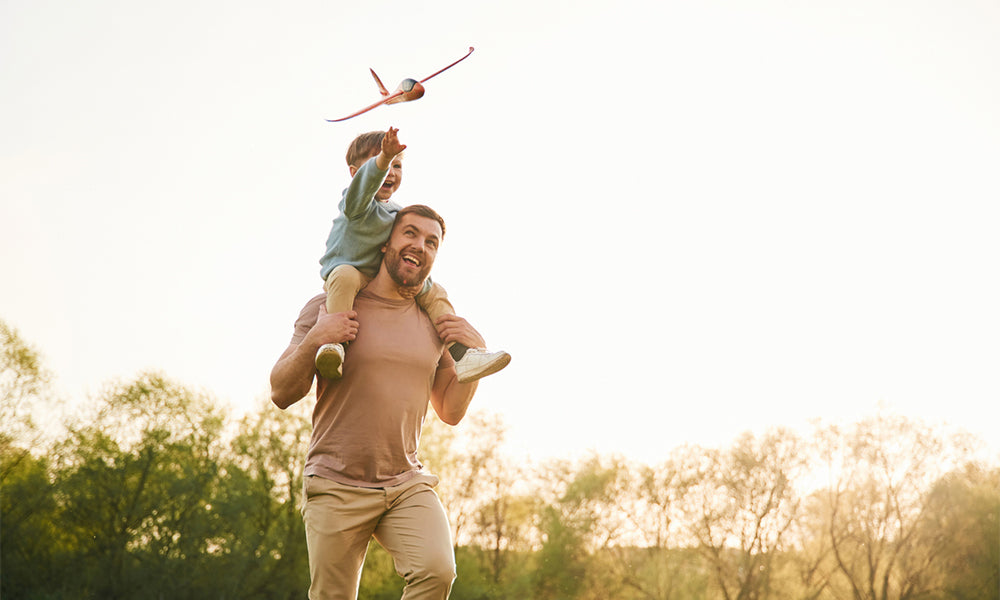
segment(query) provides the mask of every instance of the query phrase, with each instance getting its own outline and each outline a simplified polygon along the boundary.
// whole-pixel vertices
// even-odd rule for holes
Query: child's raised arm
[[[397,135],[399,130],[395,129],[390,126],[382,140],[380,153],[376,158],[376,166],[381,170],[387,170],[391,164],[392,159],[406,149],[406,145],[399,142]]]

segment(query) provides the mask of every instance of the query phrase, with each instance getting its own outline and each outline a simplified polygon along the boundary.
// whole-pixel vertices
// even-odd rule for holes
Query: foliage
[[[1000,598],[1000,468],[988,468],[976,463],[970,463],[945,475],[935,483],[928,497],[928,508],[922,521],[918,526],[918,543],[926,547],[938,549],[939,560],[935,566],[940,597],[962,600]]]
[[[923,545],[920,538],[921,524],[930,516],[930,491],[935,481],[962,463],[970,450],[963,440],[946,438],[927,425],[900,417],[879,416],[864,420],[846,431],[833,427],[819,433],[819,448],[828,461],[831,483],[820,497],[824,526],[836,575],[830,582],[831,589],[858,600],[903,600],[936,590],[935,567],[942,559],[940,544]]]
[[[0,468],[0,486],[4,483],[10,471],[18,466],[19,461],[27,458],[28,451],[40,439],[41,435],[34,418],[32,407],[40,404],[52,376],[42,365],[40,354],[20,337],[18,332],[0,320],[0,449],[5,459]]]
[[[847,427],[822,427],[810,440],[781,429],[741,436],[725,448],[678,447],[656,465],[635,464],[621,457],[589,456],[581,460],[515,461],[501,451],[506,427],[498,416],[474,412],[456,429],[429,418],[422,443],[421,460],[443,480],[438,490],[451,519],[459,575],[451,596],[454,600],[736,600],[964,600],[997,598],[1000,576],[1000,467],[971,461],[968,442],[907,418],[878,416]],[[302,598],[308,587],[308,567],[300,508],[303,463],[310,433],[308,400],[282,412],[266,402],[236,420],[211,399],[155,373],[141,373],[132,380],[111,384],[89,403],[90,416],[66,427],[65,438],[43,445],[27,409],[51,396],[39,355],[4,325],[1,382],[5,409],[0,450],[0,594],[4,599],[123,598]],[[403,585],[388,554],[372,541],[362,576],[360,600],[398,599]]]

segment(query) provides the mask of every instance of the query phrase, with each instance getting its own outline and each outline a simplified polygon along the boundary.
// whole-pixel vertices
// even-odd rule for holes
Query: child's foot
[[[511,357],[508,353],[503,351],[493,352],[479,348],[469,348],[461,359],[455,363],[459,382],[464,383],[472,382],[501,370],[509,364]]]
[[[329,379],[339,379],[342,375],[342,369],[345,353],[343,345],[339,343],[332,343],[321,346],[317,352],[315,359],[315,364],[320,376]]]

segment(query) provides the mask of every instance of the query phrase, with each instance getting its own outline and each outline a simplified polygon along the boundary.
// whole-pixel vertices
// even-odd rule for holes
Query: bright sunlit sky
[[[62,395],[78,401],[98,393],[105,383],[153,367],[240,410],[254,409],[267,394],[270,367],[288,342],[300,307],[321,288],[317,262],[348,175],[343,152],[356,134],[393,125],[408,148],[398,202],[431,204],[445,217],[449,229],[433,271],[463,315],[514,361],[481,385],[474,406],[504,415],[510,450],[544,458],[600,451],[652,462],[680,444],[724,445],[746,430],[858,420],[881,410],[967,429],[997,447],[1000,392],[1000,6],[995,0],[814,0],[403,2],[112,1],[0,0],[0,317],[41,351]],[[326,123],[379,99],[368,67],[391,89],[406,76],[421,79],[463,55],[471,45],[477,49],[466,61],[426,83],[424,99],[377,109],[343,124]]]

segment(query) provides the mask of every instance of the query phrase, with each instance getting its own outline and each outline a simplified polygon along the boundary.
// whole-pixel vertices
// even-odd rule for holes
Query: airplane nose
[[[391,104],[419,99],[424,95],[425,90],[423,85],[419,82],[413,79],[404,79],[396,89],[396,93],[401,92],[401,94],[384,103]]]
[[[404,92],[404,96],[407,101],[419,99],[424,95],[425,89],[423,85],[417,81],[412,79],[407,79],[400,85]]]

